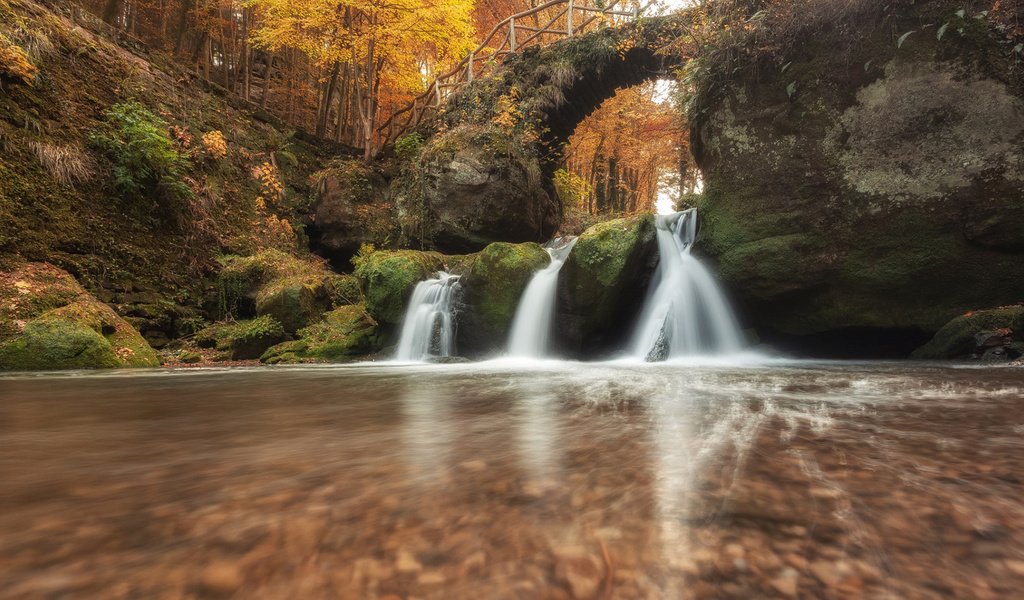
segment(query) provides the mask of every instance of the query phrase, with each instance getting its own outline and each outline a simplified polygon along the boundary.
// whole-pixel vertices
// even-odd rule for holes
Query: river
[[[897,363],[776,363],[728,366],[500,362],[441,366],[374,365],[0,375],[0,598],[467,598],[1013,598],[1024,586],[1024,370]]]

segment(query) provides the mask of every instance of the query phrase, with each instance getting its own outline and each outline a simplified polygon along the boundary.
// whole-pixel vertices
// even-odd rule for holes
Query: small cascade
[[[508,354],[514,357],[539,359],[547,356],[550,334],[552,329],[559,273],[576,242],[576,238],[559,238],[547,244],[546,249],[552,259],[548,266],[534,274],[520,300],[512,324]]]
[[[702,262],[691,254],[697,231],[697,214],[695,208],[686,211],[657,217],[657,242],[660,259],[658,269],[640,317],[633,343],[633,355],[648,361],[655,361],[691,355],[718,355],[738,352],[743,349],[742,335],[728,302],[711,273]]]
[[[459,276],[451,275],[445,272],[439,272],[435,278],[419,282],[414,291],[404,318],[400,339],[395,357],[398,361],[421,361],[454,356],[455,346],[454,303],[455,296],[459,289]]]

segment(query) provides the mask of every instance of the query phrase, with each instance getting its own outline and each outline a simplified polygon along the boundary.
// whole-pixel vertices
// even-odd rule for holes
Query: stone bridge
[[[449,98],[434,117],[425,121],[416,131],[425,140],[422,148],[392,187],[398,207],[413,222],[405,224],[424,244],[451,252],[477,251],[491,241],[543,241],[553,236],[562,221],[561,207],[553,191],[552,174],[560,162],[562,149],[579,123],[619,90],[659,78],[672,77],[680,61],[673,46],[685,33],[687,13],[643,19],[628,24],[601,29],[542,47],[531,47],[509,57],[490,76],[477,79]]]

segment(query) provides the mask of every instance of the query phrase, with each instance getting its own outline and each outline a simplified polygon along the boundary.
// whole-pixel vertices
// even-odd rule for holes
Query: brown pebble
[[[221,595],[225,595],[230,594],[236,591],[241,587],[243,580],[241,573],[237,565],[225,562],[216,562],[209,565],[203,570],[200,580],[202,588],[208,592]]]

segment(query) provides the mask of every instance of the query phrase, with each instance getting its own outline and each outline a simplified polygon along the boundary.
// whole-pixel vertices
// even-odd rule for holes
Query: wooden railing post
[[[440,86],[436,80],[434,84],[435,92],[435,105],[439,108],[441,105],[442,99],[441,95]]]
[[[568,0],[567,23],[567,34],[569,37],[573,36],[573,20],[574,0]]]
[[[474,78],[474,52],[471,50],[468,56],[467,75],[467,83],[472,83]]]
[[[516,18],[512,17],[509,24],[510,30],[509,36],[510,52],[516,52],[516,38],[515,19]]]

